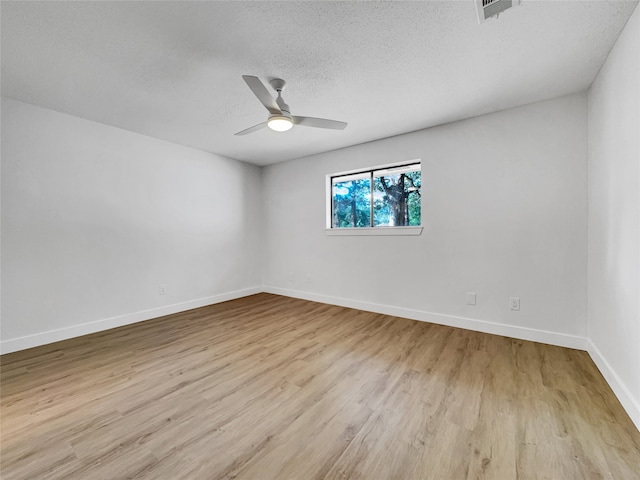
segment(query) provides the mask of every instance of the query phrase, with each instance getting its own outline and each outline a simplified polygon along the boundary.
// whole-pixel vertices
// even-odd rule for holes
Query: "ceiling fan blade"
[[[242,77],[254,94],[271,114],[281,114],[281,111],[276,102],[267,89],[257,76],[243,75]]]
[[[333,120],[312,117],[296,116],[292,116],[293,123],[297,125],[320,128],[341,130],[346,129],[347,123]]]
[[[252,133],[266,127],[267,125],[265,121],[261,123],[253,126],[239,132],[235,133],[236,136],[246,135],[247,134]]]

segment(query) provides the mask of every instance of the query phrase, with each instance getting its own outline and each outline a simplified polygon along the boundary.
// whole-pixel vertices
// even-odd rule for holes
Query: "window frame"
[[[370,203],[370,222],[373,226],[374,215],[373,183],[375,172],[382,170],[414,165],[418,164],[422,174],[422,162],[420,158],[411,160],[385,164],[370,167],[362,169],[357,169],[329,174],[326,175],[326,212],[325,231],[327,235],[336,236],[372,236],[419,235],[423,232],[422,217],[422,207],[420,218],[421,225],[417,226],[380,226],[358,227],[343,227],[341,228],[333,226],[333,211],[334,207],[333,188],[333,179],[340,177],[345,177],[350,175],[354,175],[368,174],[371,181],[372,196]]]

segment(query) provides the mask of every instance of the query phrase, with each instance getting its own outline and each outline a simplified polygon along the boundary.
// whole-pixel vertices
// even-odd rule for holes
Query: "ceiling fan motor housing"
[[[283,114],[286,114],[290,116],[290,107],[286,104],[282,98],[279,92],[276,102]]]
[[[270,84],[274,89],[277,93],[276,103],[284,115],[290,117],[290,107],[285,103],[283,98],[282,98],[281,94],[286,84],[284,80],[278,78],[274,78],[269,81]]]

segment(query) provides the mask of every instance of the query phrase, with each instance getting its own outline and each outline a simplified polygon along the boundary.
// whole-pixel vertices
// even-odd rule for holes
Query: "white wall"
[[[594,359],[636,424],[640,429],[640,194],[640,9],[637,7],[588,93],[589,139],[588,318],[588,334],[590,341],[590,351]]]
[[[263,172],[266,256],[265,287],[268,291],[520,337],[583,348],[586,344],[587,117],[585,92],[357,146],[269,166]],[[416,237],[338,237],[325,235],[325,176],[329,173],[422,158],[423,234]],[[521,297],[521,311],[509,311],[509,296]],[[477,307],[465,305],[465,292],[477,292]]]
[[[261,169],[247,164],[19,102],[2,99],[2,348],[6,352],[199,306],[261,290]],[[167,295],[159,295],[160,284],[167,284]]]

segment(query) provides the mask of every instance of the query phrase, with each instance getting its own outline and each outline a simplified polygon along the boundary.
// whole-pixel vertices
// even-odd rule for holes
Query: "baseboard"
[[[189,301],[90,322],[22,337],[0,341],[0,353],[5,354],[97,332],[188,310],[264,292],[378,313],[461,328],[515,338],[571,348],[587,350],[587,338],[541,330],[495,323],[471,318],[435,313],[324,295],[270,286],[264,286],[234,291]]]
[[[583,350],[587,350],[587,338],[542,330],[496,323],[470,318],[404,308],[312,293],[271,286],[265,286],[263,291],[269,293],[351,308],[438,324],[526,340],[553,345]]]
[[[151,309],[103,319],[22,337],[0,341],[0,353],[4,354],[81,336],[163,316],[239,298],[263,292],[262,287],[254,287],[225,293]]]
[[[638,430],[640,431],[640,401],[634,397],[603,355],[589,338],[587,351],[618,399]]]

